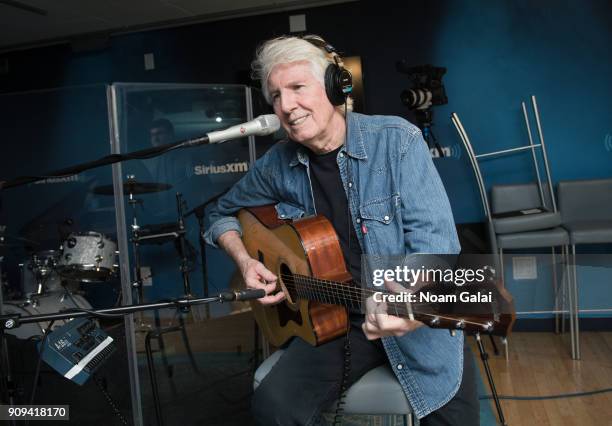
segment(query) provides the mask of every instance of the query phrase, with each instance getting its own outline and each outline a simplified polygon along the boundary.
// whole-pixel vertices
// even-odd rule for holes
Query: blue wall
[[[286,13],[280,13],[111,37],[105,49],[77,54],[67,45],[4,54],[9,58],[10,74],[0,77],[0,91],[5,92],[100,82],[125,81],[154,82],[249,83],[248,69],[255,47],[261,40],[288,32],[289,14],[305,13],[309,32],[321,34],[348,56],[358,55],[362,58],[365,89],[366,113],[410,116],[399,100],[399,93],[409,85],[408,77],[395,71],[395,61],[403,59],[414,65],[429,63],[449,69],[444,79],[449,105],[435,107],[434,130],[441,145],[451,147],[452,157],[434,160],[446,186],[457,223],[478,222],[484,217],[470,166],[449,118],[452,111],[459,114],[477,152],[485,152],[524,144],[528,141],[519,104],[533,94],[537,95],[554,180],[606,177],[612,176],[612,62],[610,52],[612,41],[612,3],[606,0],[527,1],[439,0],[402,2],[378,0],[363,1]],[[523,154],[483,163],[486,184],[532,181],[533,174],[529,158]],[[155,53],[156,70],[144,71],[143,53]]]
[[[449,119],[451,111],[459,113],[478,153],[525,143],[527,139],[519,103],[534,93],[538,98],[554,180],[612,176],[612,61],[608,50],[612,40],[612,3],[604,0],[528,1],[436,0],[412,2],[365,1],[293,12],[306,14],[308,31],[322,34],[347,55],[360,55],[363,61],[367,113],[409,115],[399,100],[399,92],[408,86],[408,78],[394,69],[395,60],[406,59],[413,64],[429,63],[449,68],[444,80],[450,104],[435,108],[435,133],[441,145],[451,147],[455,157],[435,160],[450,196],[457,223],[480,221],[483,216],[471,170]],[[0,77],[0,92],[99,82],[126,81],[248,83],[248,65],[255,47],[263,39],[288,32],[288,12],[112,37],[106,49],[85,53],[74,53],[65,45],[8,54],[11,74]],[[519,156],[489,162],[483,166],[487,184],[531,180],[533,176],[528,158]],[[144,72],[143,53],[155,53],[157,70]],[[605,145],[606,134],[611,141]]]

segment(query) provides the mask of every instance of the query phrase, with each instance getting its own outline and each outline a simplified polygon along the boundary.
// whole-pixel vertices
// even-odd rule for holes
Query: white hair
[[[325,73],[329,64],[337,63],[343,67],[342,59],[337,54],[328,52],[301,38],[292,36],[283,36],[266,41],[257,48],[255,58],[251,64],[252,72],[252,77],[261,81],[262,92],[267,102],[271,104],[271,100],[268,85],[268,78],[273,68],[278,65],[302,61],[307,61],[310,65],[312,74],[325,89]],[[352,112],[352,99],[347,96],[347,109]],[[344,112],[344,105],[340,105],[338,109]]]

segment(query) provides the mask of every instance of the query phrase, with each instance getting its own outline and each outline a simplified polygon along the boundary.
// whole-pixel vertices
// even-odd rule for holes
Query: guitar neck
[[[299,298],[322,303],[343,306],[353,311],[366,312],[365,301],[370,297],[378,293],[378,299],[385,295],[392,296],[396,298],[399,294],[384,291],[380,289],[374,290],[346,283],[320,279],[308,276],[294,274],[290,279],[284,277],[286,286]],[[479,318],[458,317],[442,314],[436,311],[438,305],[434,303],[424,303],[390,300],[386,299],[387,313],[393,315],[421,321],[433,328],[464,329],[475,332],[493,332],[493,321],[484,321]]]

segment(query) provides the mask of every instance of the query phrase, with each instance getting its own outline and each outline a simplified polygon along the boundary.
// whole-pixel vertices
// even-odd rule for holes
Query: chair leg
[[[568,248],[564,245],[562,248],[562,259],[563,267],[562,272],[563,272],[561,284],[561,294],[560,298],[561,302],[561,332],[563,335],[566,331],[566,316],[565,312],[568,307],[567,299],[568,295],[567,287],[568,287],[569,274],[567,273],[568,269],[569,262],[568,257]]]
[[[506,288],[505,287],[505,281],[504,268],[503,253],[503,249],[501,248],[499,248],[499,257],[500,271],[500,275],[502,283],[502,287]]]
[[[504,263],[503,254],[503,250],[500,246],[499,250],[499,254],[500,270],[501,268],[500,274],[502,282],[502,287],[506,288],[505,287]],[[509,338],[505,337],[501,339],[501,342],[504,347],[504,352],[505,360],[509,362],[509,356],[508,339]]]
[[[553,287],[554,307],[555,315],[554,313],[555,321],[555,333],[558,334],[560,330],[559,323],[559,312],[558,314],[559,306],[559,290],[557,278],[556,252],[555,247],[551,247],[551,255],[553,279]]]
[[[574,316],[575,338],[575,355],[576,355],[574,359],[579,360],[581,357],[580,351],[579,328],[579,306],[577,278],[576,253],[576,247],[574,243],[572,246],[572,254],[573,260],[572,264],[573,272],[573,277],[572,281],[573,287],[574,309]]]
[[[420,423],[417,417],[415,417],[412,413],[408,413],[403,415],[403,422],[404,426],[419,426]]]
[[[504,352],[505,360],[508,361],[509,361],[509,344],[508,337],[503,337],[500,339],[504,348]]]
[[[569,317],[570,326],[570,330],[571,352],[572,359],[576,359],[575,344],[575,336],[574,313],[574,300],[572,288],[572,272],[571,265],[572,259],[570,259],[570,251],[568,246],[565,246],[566,258],[566,266],[565,273],[566,279],[567,297]]]

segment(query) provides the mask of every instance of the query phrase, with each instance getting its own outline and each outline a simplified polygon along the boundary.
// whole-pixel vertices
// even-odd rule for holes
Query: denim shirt
[[[338,152],[337,161],[356,232],[364,255],[403,256],[415,253],[454,254],[460,252],[460,248],[448,198],[419,129],[400,117],[382,116],[368,116],[356,113],[348,113],[347,142]],[[242,207],[275,204],[279,218],[294,219],[316,214],[309,174],[308,154],[303,146],[291,141],[283,141],[274,145],[228,193],[220,199],[209,216],[211,225],[205,235],[206,241],[214,247],[220,235],[230,230],[241,232],[240,226],[233,214]],[[425,326],[398,337],[386,337],[382,339],[391,367],[396,375],[417,417],[422,418],[447,403],[456,393],[461,382],[463,363],[463,334],[459,332],[452,336],[448,330],[430,328]]]

